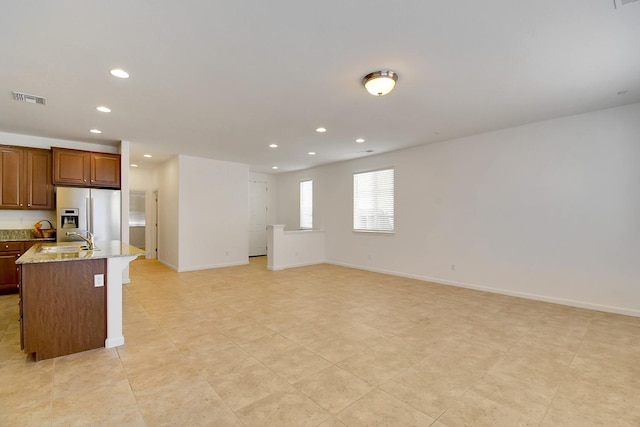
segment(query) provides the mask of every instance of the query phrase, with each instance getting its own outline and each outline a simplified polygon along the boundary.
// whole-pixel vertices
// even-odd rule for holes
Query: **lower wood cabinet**
[[[69,261],[25,264],[21,264],[22,282],[20,289],[21,336],[24,351],[33,354],[36,360],[46,359],[105,346],[106,335],[106,286],[94,287],[94,278],[95,274],[104,274],[104,283],[107,283],[106,272],[106,259]]]
[[[17,290],[20,283],[20,268],[14,263],[24,252],[24,247],[23,242],[2,242],[0,245],[0,291],[13,291]]]

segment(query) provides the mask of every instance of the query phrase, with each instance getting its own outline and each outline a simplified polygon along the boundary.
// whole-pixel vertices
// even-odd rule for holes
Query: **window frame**
[[[299,230],[313,230],[313,179],[301,180],[299,186]],[[310,218],[310,223],[307,228],[306,224],[303,225],[303,219],[305,215],[303,203],[303,185],[308,183],[310,184],[310,205],[309,203],[310,212],[308,215]]]
[[[396,229],[395,224],[395,167],[390,166],[380,168],[358,171],[353,173],[352,194],[352,232],[355,233],[391,235],[395,234]],[[358,213],[356,210],[356,178],[358,175],[367,174],[378,172],[382,172],[385,171],[392,171],[392,184],[391,199],[392,197],[391,205],[392,209],[391,222],[391,229],[375,228],[356,228],[356,217]],[[377,186],[373,190],[375,194],[373,195],[381,196],[377,193],[379,188]],[[379,216],[375,214],[374,221],[376,222],[380,220]]]

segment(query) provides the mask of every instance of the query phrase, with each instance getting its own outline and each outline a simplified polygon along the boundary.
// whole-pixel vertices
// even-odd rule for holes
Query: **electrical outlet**
[[[94,275],[94,287],[100,287],[104,286],[104,274],[98,274]]]

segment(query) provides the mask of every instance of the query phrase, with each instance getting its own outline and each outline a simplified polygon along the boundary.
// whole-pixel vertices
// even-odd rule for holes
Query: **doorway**
[[[144,250],[146,245],[145,230],[146,232],[146,210],[145,206],[146,202],[146,191],[141,191],[131,190],[129,193],[129,241],[131,245]]]

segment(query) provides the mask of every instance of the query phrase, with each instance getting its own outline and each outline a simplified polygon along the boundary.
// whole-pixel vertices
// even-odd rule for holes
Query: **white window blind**
[[[312,180],[300,182],[300,229],[309,229],[313,228],[313,184]]]
[[[354,214],[353,227],[354,231],[369,231],[390,232],[394,232],[394,169],[381,170],[354,174],[353,200],[354,206]]]

